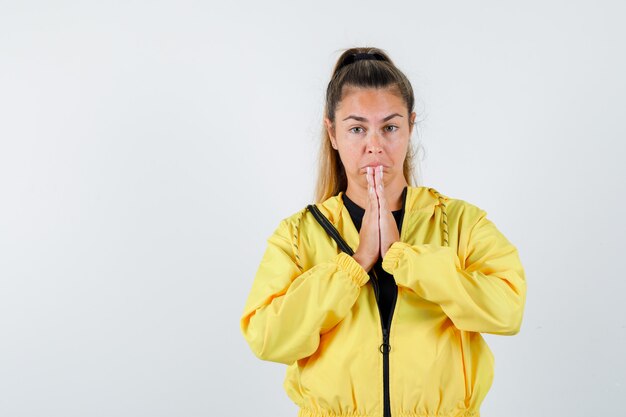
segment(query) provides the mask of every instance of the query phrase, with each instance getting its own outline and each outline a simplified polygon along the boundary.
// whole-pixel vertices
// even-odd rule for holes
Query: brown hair
[[[344,87],[371,88],[391,88],[401,96],[406,104],[409,116],[413,111],[415,100],[412,86],[408,79],[394,64],[385,51],[371,47],[358,47],[345,50],[339,58],[333,70],[332,76],[327,88],[324,114],[334,125],[335,119],[335,112],[344,92]],[[315,201],[318,203],[347,189],[347,177],[344,168],[337,150],[332,147],[329,135],[323,123],[318,162],[318,177],[315,192]],[[410,187],[414,185],[414,161],[415,153],[410,142],[403,167],[403,173]],[[373,55],[376,59],[365,59],[355,60],[355,55],[366,53]]]

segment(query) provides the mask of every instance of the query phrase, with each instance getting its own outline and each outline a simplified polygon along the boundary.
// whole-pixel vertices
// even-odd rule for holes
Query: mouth
[[[362,171],[366,173],[368,167],[374,168],[374,169],[379,166],[382,166],[384,172],[386,171],[388,167],[384,165],[380,164],[369,164],[367,165],[362,167]]]

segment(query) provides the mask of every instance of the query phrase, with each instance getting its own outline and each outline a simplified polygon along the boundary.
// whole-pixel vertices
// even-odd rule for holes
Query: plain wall
[[[529,286],[522,332],[512,337],[485,335],[496,359],[495,381],[481,409],[483,417],[618,415],[626,394],[626,323],[624,259],[626,60],[624,50],[626,6],[621,1],[435,2],[257,2],[139,1],[130,2],[0,1],[0,416],[295,416],[298,410],[282,389],[285,365],[257,360],[240,334],[239,319],[267,240],[279,221],[312,202],[324,95],[334,63],[344,48],[367,45],[384,48],[412,82],[417,96],[418,132],[414,137],[426,149],[421,165],[422,183],[450,196],[478,205],[519,250]]]

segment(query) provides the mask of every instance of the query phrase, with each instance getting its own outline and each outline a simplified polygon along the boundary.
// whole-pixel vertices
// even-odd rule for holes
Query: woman
[[[526,294],[525,274],[516,249],[486,217],[485,211],[465,201],[444,196],[432,188],[412,185],[412,155],[407,155],[415,119],[413,90],[409,81],[382,50],[374,48],[355,48],[345,51],[337,62],[327,92],[316,203],[282,220],[269,240],[241,318],[241,330],[256,357],[289,365],[283,387],[300,409],[299,416],[479,416],[479,408],[493,380],[493,357],[480,332],[512,336],[520,330]],[[333,226],[324,228],[322,214]]]

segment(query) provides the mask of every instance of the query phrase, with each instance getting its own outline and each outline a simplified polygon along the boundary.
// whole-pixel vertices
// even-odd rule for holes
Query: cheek
[[[348,158],[350,162],[353,166],[357,166],[361,163],[362,155],[361,153],[356,150],[353,150],[349,153]]]
[[[409,143],[408,139],[404,139],[398,141],[391,146],[390,150],[396,155],[400,155],[405,153],[408,151],[408,147]]]
[[[344,157],[349,158],[357,153],[358,153],[357,149],[353,146],[343,143],[340,143],[338,148],[338,152]]]
[[[356,149],[350,148],[347,149],[339,147],[339,152],[341,160],[345,168],[350,171],[358,171],[361,161],[361,154]]]
[[[406,143],[399,143],[392,147],[388,148],[388,154],[389,158],[393,161],[394,167],[395,165],[397,170],[397,168],[402,166],[406,158],[408,151],[408,147]]]

